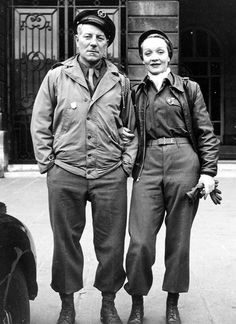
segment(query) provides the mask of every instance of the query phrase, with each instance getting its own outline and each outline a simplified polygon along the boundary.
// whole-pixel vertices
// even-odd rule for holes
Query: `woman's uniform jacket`
[[[170,85],[170,89],[173,95],[179,102],[182,108],[184,118],[190,141],[199,158],[200,164],[200,174],[207,174],[214,177],[217,173],[217,164],[219,156],[219,141],[214,133],[212,124],[199,86],[196,82],[188,80],[188,78],[184,78],[172,73],[174,82]],[[135,107],[137,123],[137,128],[139,140],[138,151],[133,173],[134,179],[138,181],[141,175],[142,170],[145,157],[146,145],[146,109],[148,105],[148,98],[146,88],[146,77],[140,84],[134,87],[133,92],[133,100],[135,103]]]

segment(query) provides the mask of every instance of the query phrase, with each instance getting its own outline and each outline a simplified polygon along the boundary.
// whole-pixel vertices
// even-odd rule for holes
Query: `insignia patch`
[[[106,13],[102,10],[101,9],[97,11],[97,15],[101,18],[105,18],[106,17]]]
[[[176,103],[176,98],[172,97],[170,97],[166,99],[167,103],[170,105],[175,105]]]
[[[76,102],[72,102],[71,104],[71,108],[74,109],[78,108],[77,107],[77,103]]]

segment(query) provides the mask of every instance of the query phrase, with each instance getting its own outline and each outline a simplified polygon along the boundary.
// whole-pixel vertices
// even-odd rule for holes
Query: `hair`
[[[77,27],[77,31],[76,29],[77,33],[75,35],[81,34],[82,33],[82,29],[81,31],[83,24],[78,24]]]

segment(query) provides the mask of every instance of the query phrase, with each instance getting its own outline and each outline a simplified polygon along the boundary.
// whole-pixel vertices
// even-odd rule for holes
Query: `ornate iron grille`
[[[102,0],[89,1],[71,0],[12,0],[9,6],[10,36],[11,42],[9,45],[10,58],[9,63],[9,83],[10,89],[8,113],[8,127],[10,135],[10,163],[30,163],[34,162],[34,156],[30,133],[30,122],[34,100],[40,85],[46,73],[55,62],[63,60],[73,55],[75,51],[75,48],[72,29],[71,29],[73,18],[78,11],[85,9],[104,9],[114,22],[117,28],[115,43],[109,49],[109,58],[120,67],[125,69],[126,53],[126,1],[112,1]]]

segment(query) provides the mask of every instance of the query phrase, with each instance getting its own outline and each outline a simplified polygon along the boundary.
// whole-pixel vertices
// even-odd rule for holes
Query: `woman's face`
[[[157,37],[151,37],[146,39],[145,39],[141,46],[142,46],[143,62],[150,73],[156,75],[166,71],[170,61],[170,59],[166,42],[161,38]]]

